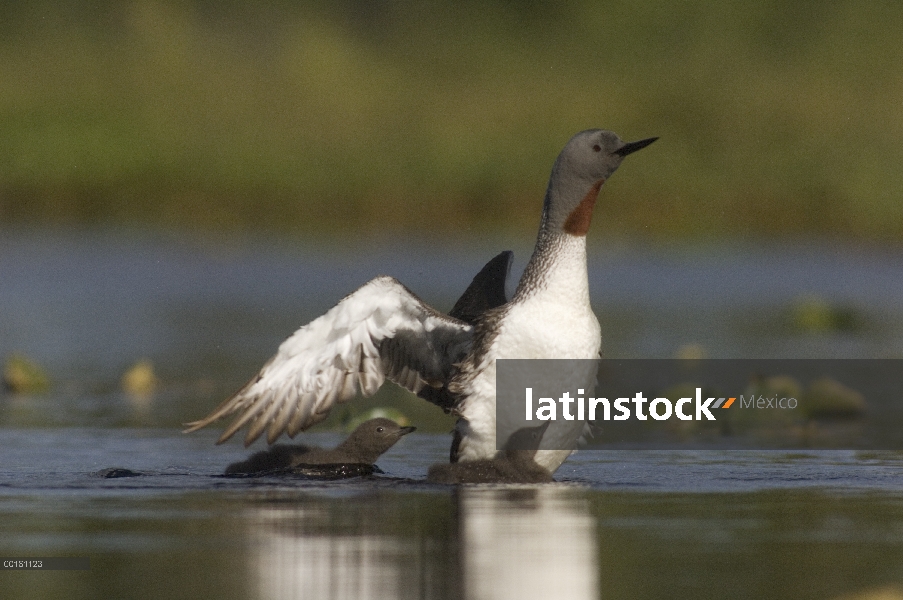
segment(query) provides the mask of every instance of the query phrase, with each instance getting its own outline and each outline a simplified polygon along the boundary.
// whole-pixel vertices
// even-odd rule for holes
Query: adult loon
[[[217,442],[222,443],[247,424],[246,446],[266,431],[270,445],[284,432],[291,437],[325,418],[335,403],[374,394],[387,378],[459,416],[451,454],[452,462],[493,459],[503,444],[496,444],[495,360],[501,358],[540,359],[594,359],[600,357],[601,329],[590,305],[586,259],[586,238],[599,189],[628,155],[653,143],[657,137],[626,143],[611,131],[597,129],[582,131],[570,139],[554,163],[548,185],[535,249],[511,301],[465,318],[444,314],[426,304],[393,277],[378,276],[339,302],[335,307],[292,334],[250,382],[206,417],[187,425],[186,432],[195,431],[227,415],[239,413]],[[552,474],[571,453],[571,449],[537,451],[534,461]],[[551,429],[544,438],[554,437]]]

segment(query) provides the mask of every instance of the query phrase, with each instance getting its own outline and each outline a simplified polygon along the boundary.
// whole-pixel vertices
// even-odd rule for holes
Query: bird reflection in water
[[[585,498],[580,491],[561,486],[541,486],[502,488],[462,487],[457,491],[460,519],[464,597],[470,599],[494,598],[529,599],[567,598],[573,600],[597,598],[597,554],[594,519],[590,516]]]
[[[595,526],[582,490],[554,484],[541,486],[464,486],[447,495],[430,493],[375,494],[338,498],[295,498],[292,502],[260,504],[249,509],[246,520],[251,552],[248,563],[255,575],[260,598],[274,599],[304,597],[344,599],[393,598],[515,598],[519,600],[558,598],[578,600],[598,597],[598,574]]]

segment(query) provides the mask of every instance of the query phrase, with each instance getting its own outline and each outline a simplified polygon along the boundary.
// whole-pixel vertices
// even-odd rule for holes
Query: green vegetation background
[[[0,223],[131,224],[198,229],[268,230],[322,234],[429,228],[434,231],[533,229],[551,163],[565,141],[578,130],[602,125],[630,139],[659,135],[662,141],[631,160],[631,172],[614,178],[603,194],[604,216],[597,216],[597,229],[654,237],[822,235],[888,241],[903,235],[903,2],[856,0],[728,3],[709,0],[675,2],[401,1],[264,2],[135,0],[91,2],[0,2]]]

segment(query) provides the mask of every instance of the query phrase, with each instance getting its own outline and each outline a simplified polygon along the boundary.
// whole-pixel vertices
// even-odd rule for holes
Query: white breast
[[[498,325],[498,331],[485,355],[483,366],[468,383],[467,397],[460,409],[461,414],[467,421],[467,435],[459,450],[459,460],[474,460],[494,457],[498,449],[496,443],[496,378],[495,359],[594,359],[599,357],[601,342],[600,326],[588,303],[543,301],[543,295],[537,295],[519,303],[513,303],[505,316]],[[543,445],[566,447],[580,435],[582,428],[564,422],[555,424],[546,431]],[[535,457],[536,462],[554,472],[567,457],[571,451],[540,450]],[[588,381],[583,385],[594,386],[594,381]]]

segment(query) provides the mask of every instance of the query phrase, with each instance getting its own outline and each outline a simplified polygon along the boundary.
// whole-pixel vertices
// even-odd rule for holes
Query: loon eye
[[[381,427],[377,427],[376,431],[379,433],[382,433],[384,431],[384,427],[380,426]]]
[[[593,146],[593,150],[596,152],[600,152],[602,148],[601,147],[598,143]]]

